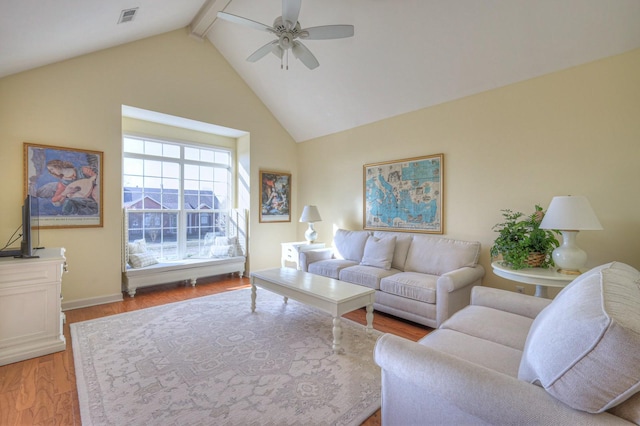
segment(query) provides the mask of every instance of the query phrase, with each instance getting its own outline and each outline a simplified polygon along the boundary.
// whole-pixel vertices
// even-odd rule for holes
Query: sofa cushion
[[[339,271],[339,280],[368,287],[372,289],[379,290],[380,288],[380,282],[382,278],[398,273],[399,271],[391,269],[388,270],[370,266],[358,265],[347,267]]]
[[[370,266],[387,270],[391,269],[391,265],[396,242],[396,238],[395,236],[383,238],[379,238],[374,236],[369,236],[365,244],[361,265]]]
[[[361,263],[365,245],[370,233],[366,231],[350,231],[342,229],[338,229],[334,237],[335,257],[339,259],[349,260],[357,263]]]
[[[522,351],[485,339],[453,330],[445,329],[440,328],[421,339],[418,343],[465,360],[488,368],[513,377],[517,377],[519,365],[522,355]]]
[[[528,335],[518,376],[522,380],[540,385],[555,397],[573,408],[592,413],[600,413],[625,401],[640,389],[640,303],[640,272],[625,264],[615,262],[592,269],[576,279],[558,294],[554,301],[536,317]]]
[[[480,251],[480,243],[427,236],[423,235],[415,235],[409,248],[405,265],[404,270],[408,272],[417,272],[435,275],[441,275],[466,266],[473,267],[477,264]]]
[[[399,271],[404,271],[408,251],[413,238],[412,234],[405,233],[401,232],[375,231],[373,235],[379,238],[385,238],[391,236],[396,236],[396,242],[392,261],[391,268],[401,270]]]
[[[504,311],[483,306],[470,305],[456,313],[442,324],[439,328],[453,330],[485,340],[494,342],[501,345],[513,348],[522,352],[526,341],[528,332],[534,320],[528,317],[523,316]]]
[[[382,279],[380,282],[380,290],[383,292],[423,302],[435,304],[436,300],[436,284],[438,277],[426,274],[411,272],[401,272]]]
[[[329,260],[323,260],[312,263],[308,265],[308,272],[314,274],[336,279],[339,279],[339,275],[341,270],[347,267],[357,265],[357,263],[352,261],[340,259],[331,259]]]
[[[622,418],[636,425],[640,425],[640,392],[638,392],[625,401],[609,410],[607,411],[614,415]]]

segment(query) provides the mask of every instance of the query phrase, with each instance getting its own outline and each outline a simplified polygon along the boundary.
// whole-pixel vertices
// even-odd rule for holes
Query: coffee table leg
[[[253,283],[251,286],[251,311],[252,313],[255,312],[256,304],[256,287]]]
[[[373,329],[373,305],[367,305],[366,308],[366,317],[367,323],[366,330],[367,334],[371,334]]]
[[[341,340],[342,333],[340,317],[334,317],[333,320],[333,344],[332,348],[335,354],[340,352]]]

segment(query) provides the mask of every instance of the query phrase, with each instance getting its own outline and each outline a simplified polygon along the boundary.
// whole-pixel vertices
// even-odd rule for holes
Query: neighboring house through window
[[[194,257],[208,257],[208,251],[216,236],[226,235],[230,209],[234,206],[233,193],[234,160],[232,150],[222,147],[207,146],[167,140],[153,139],[124,134],[123,139],[123,205],[128,215],[128,241],[145,240],[148,250],[154,253],[159,259],[172,260]]]

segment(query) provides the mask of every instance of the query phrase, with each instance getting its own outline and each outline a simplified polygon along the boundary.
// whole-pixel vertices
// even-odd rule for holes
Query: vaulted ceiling
[[[288,70],[281,68],[281,59],[271,54],[252,64],[244,59],[273,38],[271,34],[215,18],[218,9],[271,26],[282,10],[281,0],[13,0],[0,0],[0,77],[180,28],[189,27],[195,34],[208,38],[266,105],[296,141],[304,141],[603,58],[640,48],[640,0],[303,0],[299,20],[303,28],[331,24],[349,24],[355,27],[354,38],[303,41],[321,64],[313,71],[290,55]],[[139,8],[132,22],[117,24],[121,10]]]

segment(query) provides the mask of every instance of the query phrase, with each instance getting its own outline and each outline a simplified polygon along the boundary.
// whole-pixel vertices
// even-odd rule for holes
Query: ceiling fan
[[[282,16],[276,17],[272,27],[246,18],[224,12],[218,12],[217,16],[222,19],[271,33],[278,38],[259,48],[246,59],[250,62],[255,62],[264,57],[269,53],[273,53],[281,59],[281,68],[285,68],[282,61],[286,59],[286,66],[288,70],[288,50],[307,67],[312,70],[319,66],[319,62],[307,47],[297,39],[314,40],[322,40],[344,38],[354,36],[354,25],[328,25],[312,27],[302,29],[298,21],[301,5],[301,0],[282,0]]]

